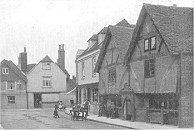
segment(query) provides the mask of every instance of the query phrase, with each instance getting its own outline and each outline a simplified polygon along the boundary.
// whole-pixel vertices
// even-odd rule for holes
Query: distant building
[[[125,65],[127,66],[129,73],[129,85],[123,90],[123,97],[122,102],[125,109],[124,114],[126,120],[130,119],[127,117],[132,116],[131,120],[164,124],[177,125],[180,127],[193,127],[193,8],[171,6],[167,6],[144,4],[141,11],[136,25],[130,45],[125,57]]]
[[[20,70],[18,68],[12,61],[5,60],[1,61],[1,109],[26,109],[28,108],[27,97],[26,89],[27,81],[26,75]],[[26,71],[26,70],[27,69],[23,70]]]
[[[129,24],[125,19],[113,26],[109,24],[108,29],[105,38],[104,42],[100,51],[100,53],[96,66],[95,71],[100,74],[99,75],[99,84],[98,86],[100,101],[102,103],[107,107],[105,108],[109,108],[111,103],[115,103],[114,104],[118,113],[114,115],[117,118],[123,118],[122,108],[123,110],[122,101],[122,97],[120,93],[121,89],[123,89],[126,84],[128,85],[128,72],[127,67],[123,66],[124,64],[124,57],[127,51],[132,35],[134,27],[134,25]],[[102,109],[105,110],[102,112],[105,117],[107,113],[106,109]]]
[[[76,63],[76,79],[78,87],[77,92],[77,101],[79,104],[83,104],[84,103],[86,99],[88,99],[90,103],[90,112],[94,114],[97,114],[98,112],[99,99],[98,92],[98,86],[99,78],[98,74],[94,72],[94,69],[100,52],[100,48],[103,43],[104,38],[107,28],[105,27],[97,34],[92,35],[92,37],[86,42],[88,42],[88,46],[84,51],[82,50],[78,50],[75,63]]]
[[[27,88],[28,98],[29,108],[46,108],[53,107],[56,102],[63,100],[64,94],[62,93],[65,93],[67,88],[67,84],[69,80],[69,75],[66,69],[65,68],[65,55],[64,44],[61,46],[60,44],[59,46],[57,63],[53,62],[49,56],[45,56],[40,62],[31,68],[27,73],[27,80],[28,78]],[[21,59],[23,58],[18,58]]]

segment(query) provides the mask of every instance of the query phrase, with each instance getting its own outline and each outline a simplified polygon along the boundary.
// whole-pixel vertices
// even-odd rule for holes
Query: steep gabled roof
[[[10,59],[9,61],[5,59],[2,61],[1,60],[1,65],[4,63],[8,65],[20,78],[27,82],[27,80],[26,75],[13,63]]]
[[[129,44],[132,36],[133,29],[131,28],[120,26],[115,26],[109,25],[108,28],[107,33],[105,37],[104,44],[103,42],[102,47],[100,51],[100,52],[95,68],[94,72],[99,72],[100,69],[108,47],[111,37],[114,37],[116,41],[115,43],[117,48],[120,50],[123,55],[125,55],[125,51],[126,53],[128,46],[129,48]]]
[[[129,24],[127,20],[125,19],[123,19],[123,20],[116,24],[115,26],[121,26],[130,28],[134,28],[135,26],[136,25]]]
[[[98,35],[94,34],[93,34],[91,38],[89,38],[89,40],[87,42],[90,40],[96,41],[97,39],[98,41]]]
[[[171,54],[175,53],[175,54],[180,52],[181,51],[187,51],[192,52],[193,44],[193,8],[183,7],[166,6],[158,5],[144,4],[141,11],[133,33],[133,36],[131,42],[131,50],[129,49],[126,55],[125,60],[126,61],[130,57],[134,47],[135,47],[135,41],[138,36],[138,34],[140,30],[140,25],[141,27],[144,20],[143,20],[145,16],[146,15],[150,17],[154,24],[161,37],[167,46]]]
[[[98,34],[106,34],[108,27],[104,27]]]
[[[51,59],[47,54],[40,62],[53,62]]]

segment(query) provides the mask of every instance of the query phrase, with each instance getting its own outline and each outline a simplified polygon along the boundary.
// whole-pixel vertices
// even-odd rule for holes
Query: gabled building
[[[98,94],[98,85],[99,79],[98,74],[93,71],[95,67],[100,51],[100,48],[103,42],[104,38],[107,28],[105,27],[97,34],[92,35],[92,37],[86,42],[88,42],[88,46],[84,51],[82,50],[78,50],[78,51],[75,62],[76,64],[76,82],[78,87],[77,88],[77,103],[82,104],[84,103],[86,99],[88,99],[90,103],[90,112],[94,114],[98,114],[99,97]]]
[[[69,80],[69,75],[66,69],[65,68],[65,58],[64,43],[63,46],[59,45],[58,55],[58,59],[57,63],[53,62],[51,58],[48,56],[46,56],[37,64],[27,73],[27,80],[28,78],[27,88],[29,107],[30,108],[44,108],[53,107],[55,103],[59,102],[57,101],[62,101],[64,96],[64,92],[66,92],[67,84]]]
[[[132,116],[132,121],[139,121],[166,124],[177,125],[180,127],[193,127],[193,8],[171,6],[167,6],[144,4],[138,18],[129,47],[125,57],[125,65],[127,66],[129,73],[129,86],[123,91],[127,92],[123,96],[123,103],[126,98],[130,104],[126,106],[126,115]]]
[[[112,102],[113,102],[116,107],[118,113],[115,116],[118,118],[123,118],[122,107],[122,98],[120,92],[124,87],[124,86],[128,85],[128,74],[127,67],[124,66],[124,57],[127,51],[132,35],[133,30],[135,26],[136,25],[129,24],[125,19],[113,26],[109,24],[107,31],[104,42],[100,51],[99,58],[98,58],[95,70],[99,75],[99,85],[98,85],[100,101],[102,103],[107,107],[104,108],[108,108]],[[103,109],[103,115],[106,116],[106,109]]]
[[[27,97],[26,89],[27,79],[25,74],[11,61],[5,60],[1,61],[1,109],[26,109],[28,108]]]

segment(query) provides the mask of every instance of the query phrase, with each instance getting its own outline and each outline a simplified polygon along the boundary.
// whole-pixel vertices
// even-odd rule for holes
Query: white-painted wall
[[[66,89],[66,75],[55,63],[51,63],[51,70],[43,70],[42,68],[42,64],[41,62],[31,70],[27,75],[28,82],[27,85],[27,92],[58,92],[65,91]],[[43,76],[51,76],[51,87],[47,88],[43,87]]]
[[[93,52],[84,57],[79,58],[77,62],[78,62],[78,78],[77,76],[78,80],[78,85],[87,84],[99,82],[99,77],[97,72],[95,77],[92,76],[92,59],[95,55],[96,57],[96,61],[98,58],[99,54],[99,50],[94,52]],[[85,79],[82,79],[82,61],[86,62],[84,63],[85,65]]]

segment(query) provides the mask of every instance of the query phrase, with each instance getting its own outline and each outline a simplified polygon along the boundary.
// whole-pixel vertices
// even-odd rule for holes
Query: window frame
[[[93,58],[92,56],[92,77],[96,77],[96,73],[94,71],[96,64],[97,61],[96,60],[97,59],[95,55]],[[95,63],[94,61],[95,60]]]
[[[8,104],[15,104],[15,96],[7,96],[8,102]],[[12,98],[14,99],[9,99]]]
[[[81,72],[82,76],[82,80],[86,79],[85,78],[85,62],[83,60],[81,63],[81,67],[82,71]]]
[[[51,76],[43,76],[43,87],[46,88],[52,87]],[[47,84],[48,81],[48,86]]]
[[[144,39],[144,52],[148,52],[149,50],[149,52],[153,50],[156,50],[156,36],[154,36]],[[155,42],[154,43],[154,47],[152,49],[152,41],[153,37]],[[147,43],[148,45],[147,44],[148,48],[147,49],[145,48],[146,46]],[[148,41],[148,43],[145,42]]]
[[[155,76],[155,59],[148,59],[150,60],[145,60],[144,63],[144,78],[151,78]],[[153,61],[152,63],[150,62]],[[152,67],[152,65],[153,65],[153,66]],[[153,73],[152,74],[152,72],[153,72]]]
[[[8,82],[7,83],[7,90],[16,90],[16,82]],[[14,87],[13,85],[14,89],[10,89],[10,87],[8,85],[10,83],[11,86],[13,83]]]
[[[3,69],[2,67],[2,74],[6,75],[9,74],[9,68],[4,67]]]

